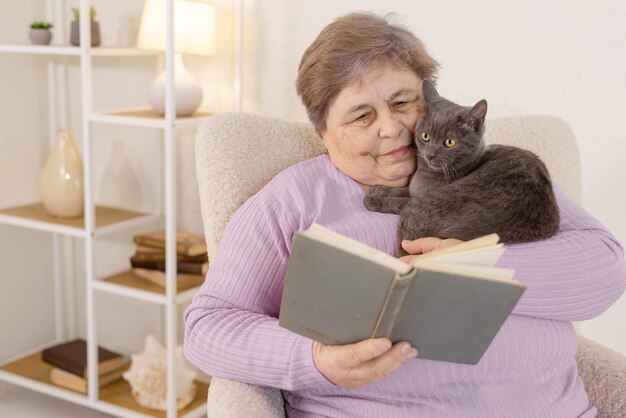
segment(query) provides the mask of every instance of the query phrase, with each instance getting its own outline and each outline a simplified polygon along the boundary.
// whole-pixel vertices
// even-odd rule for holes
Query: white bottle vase
[[[46,211],[53,216],[64,218],[79,217],[83,215],[84,202],[83,181],[83,165],[82,160],[73,142],[70,132],[66,130],[58,130],[56,138],[56,143],[50,152],[41,171],[39,179],[39,188],[42,202]]]

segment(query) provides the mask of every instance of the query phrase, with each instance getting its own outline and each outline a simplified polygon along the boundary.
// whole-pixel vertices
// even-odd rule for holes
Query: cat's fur
[[[425,112],[417,124],[415,139],[417,150],[417,168],[408,187],[394,189],[382,186],[373,186],[364,201],[366,208],[374,211],[400,214],[398,245],[400,254],[406,254],[400,245],[401,241],[431,236],[467,240],[496,232],[504,243],[517,243],[545,239],[555,234],[559,226],[559,212],[548,171],[543,163],[535,154],[517,147],[498,145],[485,146],[483,138],[487,102],[482,100],[472,107],[460,106],[440,96],[430,82],[424,80],[423,89]],[[455,145],[449,148],[443,144],[447,138],[455,139]],[[424,141],[422,134],[427,134],[428,142]]]

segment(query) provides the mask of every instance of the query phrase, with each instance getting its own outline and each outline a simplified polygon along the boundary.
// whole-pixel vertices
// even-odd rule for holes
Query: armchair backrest
[[[210,260],[214,258],[225,226],[235,210],[282,170],[298,162],[321,154],[324,150],[323,143],[310,124],[289,122],[258,115],[239,113],[226,113],[211,118],[202,125],[197,132],[195,144],[196,170],[205,235]],[[577,145],[571,130],[565,122],[555,117],[543,116],[517,116],[486,120],[486,142],[517,146],[532,151],[541,157],[556,182],[575,200],[580,201],[580,158]]]
[[[209,259],[213,259],[226,224],[232,215],[245,201],[259,190],[280,171],[296,163],[321,154],[324,150],[323,143],[310,124],[289,122],[253,114],[239,113],[226,113],[211,118],[199,127],[195,141],[196,173],[198,183],[205,236],[207,243]]]

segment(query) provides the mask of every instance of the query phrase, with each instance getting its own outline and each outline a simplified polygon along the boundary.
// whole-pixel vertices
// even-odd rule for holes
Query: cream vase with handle
[[[39,189],[44,207],[48,213],[56,217],[67,218],[79,217],[83,215],[84,202],[83,197],[83,165],[82,160],[73,142],[70,132],[66,130],[58,130],[56,139],[56,143],[50,152],[41,171],[39,179]]]

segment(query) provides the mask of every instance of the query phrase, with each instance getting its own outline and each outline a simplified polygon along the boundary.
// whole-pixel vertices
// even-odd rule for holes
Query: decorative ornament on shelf
[[[29,39],[32,44],[39,45],[47,45],[51,42],[52,34],[49,29],[53,28],[55,26],[51,23],[42,21],[40,22],[33,22],[30,26]]]
[[[202,102],[203,94],[201,85],[185,67],[182,58],[182,53],[211,56],[215,54],[216,47],[215,36],[215,14],[213,6],[207,3],[187,0],[174,0],[174,50],[175,54],[174,65],[175,104],[176,116],[187,116],[193,114]],[[151,50],[164,51],[166,44],[166,2],[162,0],[145,0],[143,12],[137,43],[137,48]],[[165,115],[165,99],[166,75],[164,71],[153,82],[150,88],[149,97],[151,105],[158,114]]]
[[[145,339],[145,348],[143,352],[131,355],[131,365],[129,370],[123,374],[123,378],[129,382],[134,399],[142,406],[151,409],[163,411],[167,410],[167,371],[166,352],[164,348],[154,336],[150,335]],[[174,365],[177,393],[176,399],[178,411],[189,405],[195,398],[197,390],[195,380],[196,374],[190,367],[183,356],[182,346],[177,346]]]
[[[77,8],[71,8],[75,19],[71,22],[70,31],[70,41],[72,45],[76,46],[80,46],[80,10]],[[91,47],[99,46],[101,42],[100,35],[100,31],[99,22],[95,21],[96,11],[94,7],[90,7],[91,39]]]
[[[50,152],[43,166],[39,176],[39,189],[43,205],[46,211],[53,216],[64,218],[82,217],[84,208],[83,175],[83,165],[82,160],[73,142],[70,132],[66,130],[58,130],[56,138],[56,143]]]

